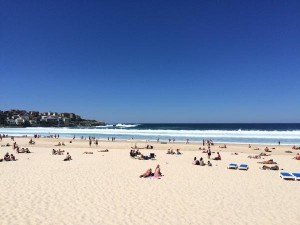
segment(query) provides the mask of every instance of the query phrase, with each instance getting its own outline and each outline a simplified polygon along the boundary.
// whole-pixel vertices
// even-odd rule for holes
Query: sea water
[[[276,144],[280,141],[282,145],[300,145],[300,124],[236,124],[219,124],[215,123],[211,124],[160,124],[118,124],[95,127],[74,127],[70,128],[56,127],[39,127],[17,128],[0,128],[0,133],[12,136],[32,136],[36,134],[46,137],[55,134],[59,134],[61,138],[74,138],[79,139],[83,138],[94,137],[100,140],[106,140],[110,137],[114,137],[118,140],[124,140],[157,141],[167,141],[175,139],[176,142],[185,142],[188,138],[190,142],[202,142],[202,140],[212,140],[216,143],[254,144],[262,144],[269,145]]]

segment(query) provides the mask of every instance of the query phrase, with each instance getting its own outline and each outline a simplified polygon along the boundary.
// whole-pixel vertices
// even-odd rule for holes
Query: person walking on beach
[[[278,141],[278,145],[280,145],[280,141]]]
[[[95,141],[96,146],[98,146],[98,140]]]
[[[91,138],[89,141],[89,145],[91,148],[92,143]]]
[[[189,144],[189,139],[187,139],[186,142],[186,144]]]

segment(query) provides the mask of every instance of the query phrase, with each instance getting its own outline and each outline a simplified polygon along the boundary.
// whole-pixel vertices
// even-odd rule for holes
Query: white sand
[[[87,141],[76,141],[70,144],[65,141],[67,146],[62,148],[70,152],[73,158],[70,162],[62,161],[64,157],[50,154],[58,140],[50,139],[35,139],[37,144],[29,147],[33,154],[16,154],[17,162],[0,162],[0,225],[9,225],[38,224],[53,225],[67,224],[71,225],[104,224],[251,224],[300,224],[299,204],[300,200],[299,192],[300,182],[292,181],[284,181],[279,178],[279,171],[264,171],[259,169],[262,165],[256,163],[260,160],[246,158],[251,153],[241,153],[232,156],[231,152],[245,152],[258,153],[263,152],[250,150],[245,146],[230,146],[226,149],[212,148],[213,152],[221,150],[222,161],[212,161],[213,167],[203,167],[191,165],[194,155],[198,158],[202,156],[207,161],[206,155],[200,152],[197,145],[173,144],[165,145],[154,143],[155,150],[141,150],[142,153],[156,152],[157,160],[134,160],[129,157],[129,149],[135,143],[127,142],[100,142],[98,149],[94,146],[90,148]],[[292,154],[285,154],[283,150],[291,150],[291,146],[287,147],[281,146],[272,152],[272,156],[264,159],[273,159],[278,162],[280,167],[289,172],[300,172],[300,161],[292,160],[297,151]],[[161,180],[139,178],[140,174],[150,167],[154,169],[157,164],[161,165],[162,172],[165,176]],[[249,171],[229,170],[225,169],[229,163],[247,163],[250,167]],[[184,154],[180,156],[164,154],[169,147],[180,148]],[[11,147],[0,147],[1,158],[6,152],[15,153]],[[28,139],[15,139],[21,147],[28,146]],[[96,150],[109,148],[109,153],[101,153]],[[94,151],[92,155],[81,154],[85,151]],[[11,143],[8,139],[4,139],[0,144]],[[138,143],[140,147],[146,143]]]

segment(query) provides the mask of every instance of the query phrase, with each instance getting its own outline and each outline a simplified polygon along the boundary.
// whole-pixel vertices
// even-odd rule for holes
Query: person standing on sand
[[[91,138],[89,141],[89,145],[91,148],[92,143]]]
[[[208,159],[210,159],[211,153],[211,151],[209,147],[208,151],[207,155],[208,153]]]
[[[278,141],[278,145],[280,145],[280,141]]]

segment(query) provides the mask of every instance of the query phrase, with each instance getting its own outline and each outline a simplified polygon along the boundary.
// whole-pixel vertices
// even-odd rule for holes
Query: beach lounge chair
[[[240,170],[248,170],[249,168],[250,167],[246,164],[242,164],[237,168]]]
[[[150,159],[155,159],[155,153],[150,153]]]
[[[300,173],[292,173],[292,175],[296,178],[294,179],[299,181],[300,179]]]
[[[280,172],[280,177],[285,180],[295,180],[295,178],[292,174],[285,172]]]
[[[228,169],[237,169],[238,167],[238,165],[236,164],[229,164],[227,168]]]

